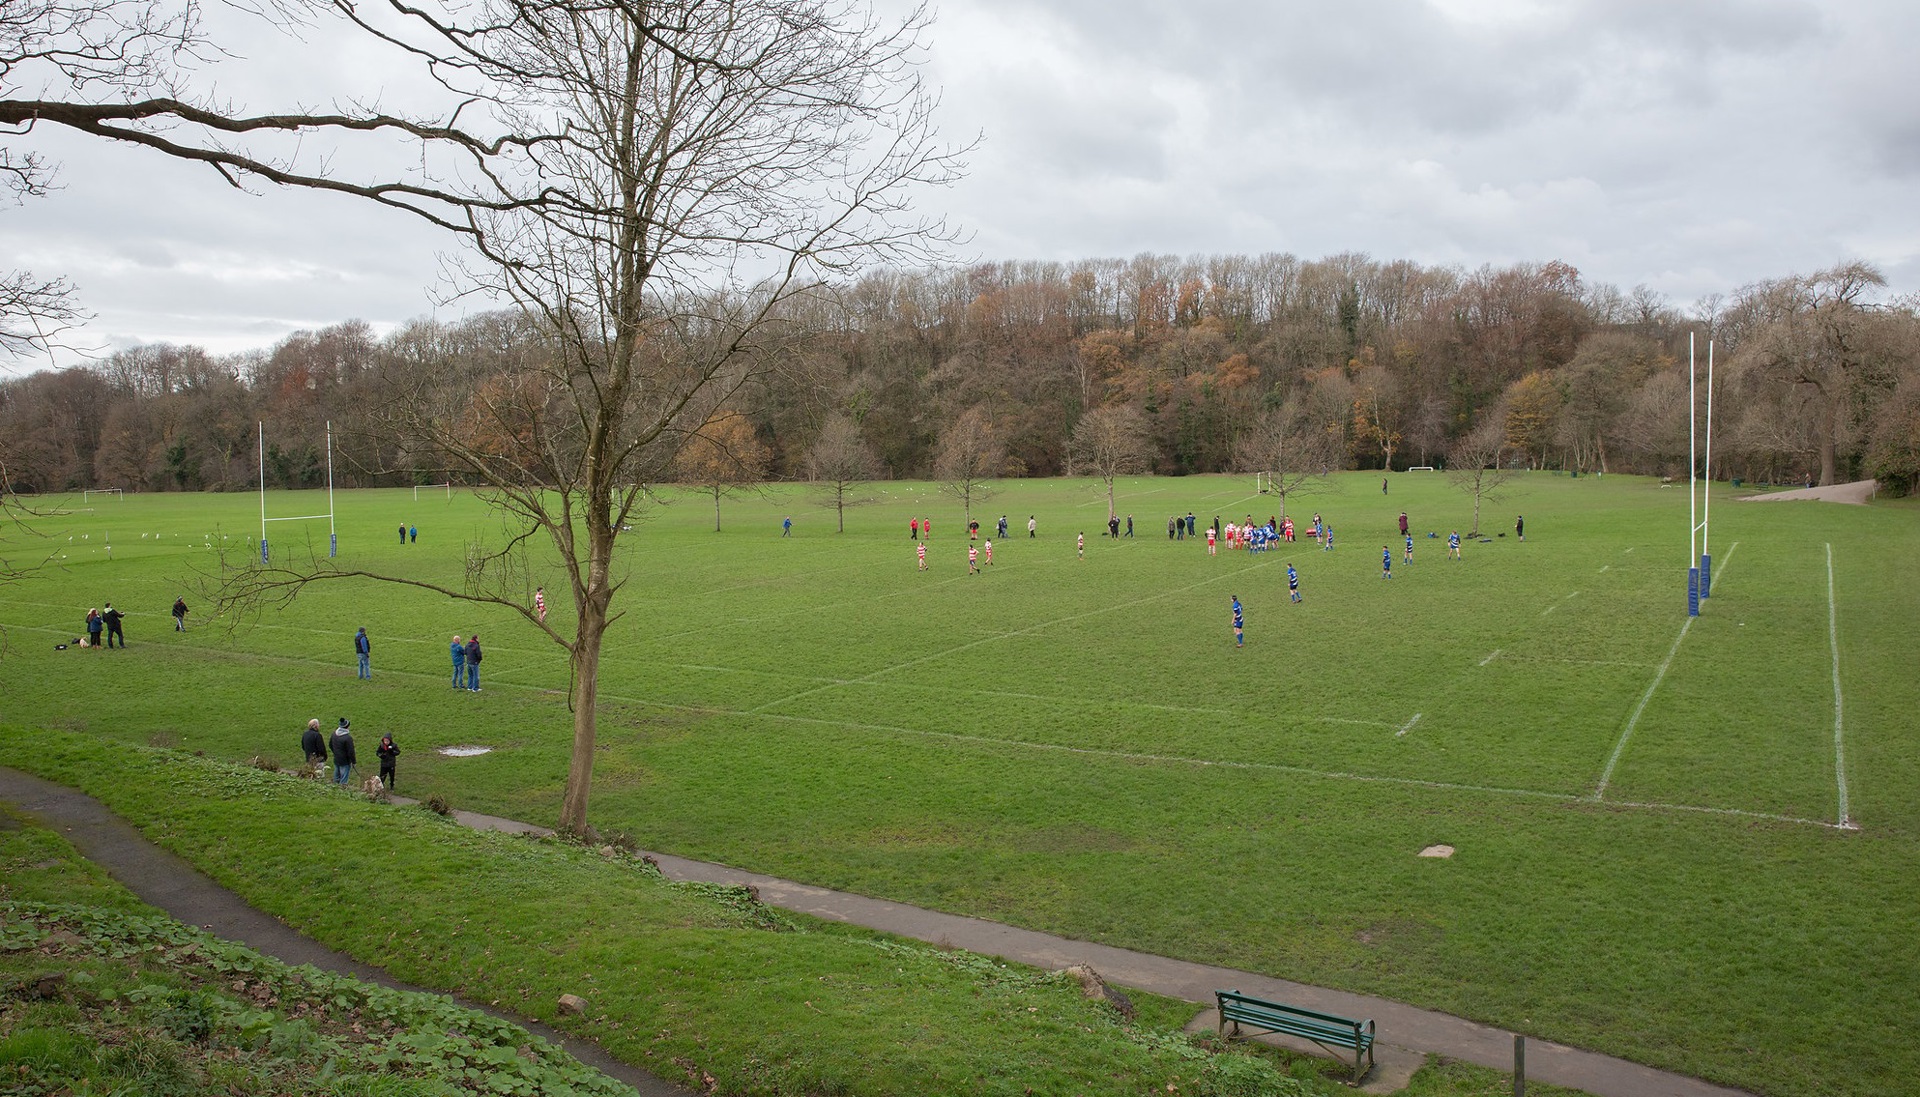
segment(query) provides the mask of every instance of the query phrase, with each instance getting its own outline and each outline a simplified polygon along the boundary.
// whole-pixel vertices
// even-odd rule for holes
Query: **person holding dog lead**
[[[320,720],[311,718],[301,738],[301,745],[307,766],[312,767],[324,762],[327,757],[327,746],[321,730]]]
[[[391,790],[395,787],[395,764],[399,751],[391,734],[382,735],[376,751],[379,759],[379,776],[384,788]]]

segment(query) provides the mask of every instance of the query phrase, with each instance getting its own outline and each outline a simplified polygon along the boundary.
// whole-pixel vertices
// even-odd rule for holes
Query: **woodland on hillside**
[[[1562,262],[1462,270],[1346,254],[1313,261],[1274,254],[886,270],[784,303],[785,337],[756,353],[776,360],[740,363],[744,382],[656,475],[721,491],[729,481],[891,478],[979,479],[1097,473],[1076,459],[1075,428],[1118,421],[1140,469],[1173,475],[1233,470],[1290,473],[1448,465],[1477,428],[1496,430],[1501,465],[1673,475],[1687,467],[1687,347],[1694,338],[1702,386],[1709,338],[1715,345],[1715,475],[1767,482],[1835,482],[1873,475],[1900,492],[1920,482],[1920,300],[1887,297],[1880,272],[1860,262],[1757,282],[1682,314],[1654,292],[1588,283]],[[244,490],[257,485],[256,422],[265,423],[267,485],[295,489],[324,483],[324,424],[332,421],[341,487],[463,480],[458,465],[388,429],[430,377],[442,408],[469,408],[472,446],[511,448],[494,408],[557,352],[541,324],[501,311],[450,322],[416,320],[382,338],[359,320],[290,336],[269,350],[219,357],[192,346],[150,345],[0,383],[0,439],[11,489]],[[1089,420],[1106,408],[1130,414]]]

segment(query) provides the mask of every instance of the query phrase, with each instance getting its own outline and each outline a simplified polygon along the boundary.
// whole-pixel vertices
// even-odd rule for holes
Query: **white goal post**
[[[423,485],[415,485],[413,489],[413,497],[415,502],[419,501],[421,488],[426,486],[429,490],[436,489],[445,489],[446,498],[450,503],[451,499],[451,481],[447,482]]]
[[[123,489],[118,487],[90,489],[83,490],[83,502],[90,502],[93,495],[108,495],[119,501],[123,499]]]

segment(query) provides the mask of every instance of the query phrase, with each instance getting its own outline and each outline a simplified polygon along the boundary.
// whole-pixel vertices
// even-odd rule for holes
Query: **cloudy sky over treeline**
[[[956,260],[1072,259],[1167,254],[1290,252],[1307,259],[1345,251],[1459,267],[1561,259],[1593,281],[1654,288],[1681,305],[1752,282],[1859,258],[1880,265],[1897,294],[1920,288],[1920,5],[1883,0],[1351,0],[1337,4],[1216,0],[951,0],[937,9],[926,64],[949,139],[981,138],[965,181],[920,202],[972,233]],[[161,340],[229,351],[270,344],[289,332],[359,317],[383,328],[418,315],[456,316],[481,304],[446,297],[438,255],[449,241],[419,223],[339,197],[233,190],[206,169],[40,131],[31,141],[63,164],[57,193],[0,212],[0,252],[9,264],[74,281],[95,320],[68,341],[102,350]],[[254,111],[346,93],[399,105],[410,92],[354,44],[316,30],[303,44],[219,11],[210,25],[236,56],[200,70],[209,87]]]

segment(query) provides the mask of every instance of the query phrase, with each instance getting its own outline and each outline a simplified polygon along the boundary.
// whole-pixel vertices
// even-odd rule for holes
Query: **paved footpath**
[[[811,886],[716,864],[651,853],[668,878],[754,886],[763,902],[790,910],[1049,969],[1088,963],[1111,983],[1199,1003],[1211,1003],[1215,989],[1234,989],[1327,1012],[1375,1019],[1380,1034],[1379,1063],[1364,1090],[1392,1093],[1429,1052],[1498,1069],[1513,1067],[1514,1037],[1508,1031],[1387,1000],[1066,938]],[[154,846],[89,796],[0,767],[0,799],[49,824],[147,902],[184,921],[293,963],[308,963],[398,987],[384,973],[308,941],[271,917],[252,910],[191,866]],[[1582,1090],[1599,1097],[1749,1097],[1745,1092],[1543,1040],[1528,1039],[1524,1050],[1528,1079]],[[565,1047],[577,1057],[651,1095],[684,1093],[609,1057],[596,1046],[511,1015],[500,1014]],[[455,820],[477,829],[542,836],[549,830],[518,821],[456,810]]]

